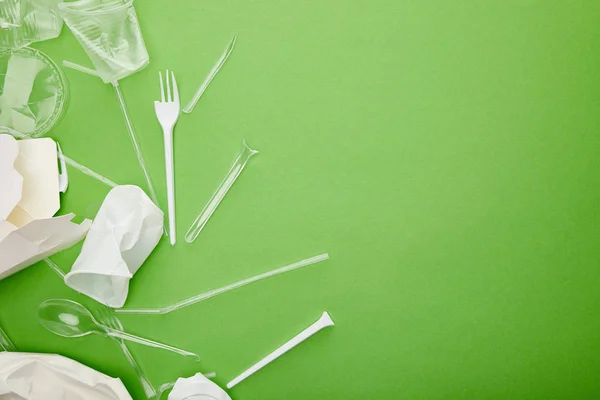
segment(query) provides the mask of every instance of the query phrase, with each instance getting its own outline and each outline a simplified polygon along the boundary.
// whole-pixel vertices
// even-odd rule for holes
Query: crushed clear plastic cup
[[[115,82],[138,71],[146,66],[149,62],[149,56],[143,38],[132,0],[79,0],[63,2],[59,6],[62,17],[82,46],[93,63],[98,74],[105,83]]]
[[[2,0],[0,3],[0,47],[14,49],[19,49],[35,42],[51,39],[59,36],[63,25],[63,21],[59,14],[58,5],[62,0]]]

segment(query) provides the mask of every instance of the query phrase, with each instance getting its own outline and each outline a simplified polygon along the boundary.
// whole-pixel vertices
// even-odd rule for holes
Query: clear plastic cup
[[[79,0],[60,4],[61,15],[88,55],[100,77],[107,83],[115,82],[145,67],[149,63],[149,58],[133,4],[133,0]]]
[[[4,48],[19,49],[35,42],[51,39],[57,37],[60,33],[63,25],[63,21],[59,14],[58,4],[62,0],[2,0],[0,3],[0,47]]]

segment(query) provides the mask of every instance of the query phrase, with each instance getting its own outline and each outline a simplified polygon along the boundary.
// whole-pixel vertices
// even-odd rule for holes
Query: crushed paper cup
[[[208,379],[202,374],[199,373],[189,378],[179,378],[176,382],[171,392],[169,393],[168,400],[231,400],[230,396],[216,384]]]
[[[125,304],[129,289],[129,282],[159,242],[163,232],[163,213],[138,186],[125,185],[113,188],[106,197],[96,217],[84,242],[82,250],[71,270],[65,277],[65,283],[72,288],[110,307],[119,308]]]
[[[4,352],[0,354],[0,398],[8,400],[133,400],[130,396],[120,379],[110,377],[68,358],[59,355]]]
[[[58,159],[57,158],[57,144],[50,138],[17,140],[12,135],[0,134],[0,279],[7,277],[49,256],[72,246],[83,238],[91,225],[91,221],[86,220],[79,225],[71,222],[75,214],[53,217],[60,207]]]

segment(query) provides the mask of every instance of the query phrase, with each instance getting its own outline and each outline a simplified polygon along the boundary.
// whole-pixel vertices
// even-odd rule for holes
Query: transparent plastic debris
[[[244,139],[241,152],[238,155],[229,171],[219,186],[203,209],[187,231],[185,238],[187,243],[191,243],[195,240],[206,224],[245,167],[251,157],[259,152],[250,148]]]
[[[170,244],[175,246],[176,240],[175,194],[174,173],[173,146],[173,131],[180,114],[180,104],[178,88],[174,73],[167,70],[166,73],[166,91],[165,91],[161,72],[159,70],[159,76],[161,100],[154,102],[156,115],[163,131],[165,161],[168,207],[169,231]]]
[[[238,33],[236,33],[217,62],[213,67],[208,75],[202,83],[188,104],[181,110],[185,113],[191,113],[200,99],[204,92],[217,74],[225,63],[232,52],[235,46],[238,37]]]
[[[0,5],[0,48],[20,49],[32,43],[47,40],[59,36],[63,25],[63,20],[59,14],[58,4],[63,0],[1,0]]]
[[[95,70],[65,61],[63,65],[100,78],[106,83],[112,84],[125,120],[126,126],[140,166],[144,175],[150,197],[158,207],[159,202],[131,119],[118,80],[133,74],[146,66],[149,62],[149,58],[142,35],[132,0],[79,0],[60,4],[61,15],[88,55],[94,65]]]
[[[37,313],[37,318],[41,325],[51,332],[57,335],[68,338],[81,337],[93,334],[97,334],[106,337],[114,337],[119,338],[148,346],[170,351],[190,358],[199,359],[198,355],[194,353],[145,338],[130,334],[122,330],[112,328],[97,321],[89,310],[79,303],[65,299],[51,299],[43,302],[38,306]]]
[[[334,323],[330,316],[327,312],[323,312],[322,316],[314,323],[267,356],[235,378],[227,384],[228,390],[232,388],[284,354],[308,339],[323,329],[334,325]]]
[[[68,103],[69,95],[67,82],[63,71],[46,55],[38,50],[30,48],[25,48],[18,50],[0,50],[0,126],[25,134],[31,137],[38,137],[49,131],[60,119],[64,114]]]
[[[59,6],[64,20],[80,43],[91,60],[98,74],[105,83],[112,83],[130,75],[145,67],[149,62],[149,56],[143,38],[132,0],[81,0],[62,3]]]
[[[160,308],[136,309],[116,309],[114,313],[131,314],[166,314],[192,305],[230,291],[261,280],[291,271],[312,265],[329,259],[329,255],[325,253],[279,268],[233,283],[229,285],[200,294],[194,296],[169,306]]]
[[[2,328],[0,325],[0,349],[2,349],[2,351],[11,352],[15,352],[17,351],[16,347],[6,333]]]

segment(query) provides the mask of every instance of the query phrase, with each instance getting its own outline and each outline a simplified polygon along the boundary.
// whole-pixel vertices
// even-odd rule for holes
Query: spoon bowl
[[[70,338],[80,337],[92,334],[98,334],[107,337],[124,339],[148,346],[166,350],[196,359],[199,358],[197,354],[162,343],[134,335],[128,333],[121,329],[120,325],[113,327],[105,325],[97,321],[86,307],[76,302],[65,299],[53,299],[42,302],[38,307],[37,314],[39,322],[49,331],[63,337]]]
[[[95,333],[100,333],[98,330],[98,323],[93,317],[91,313],[82,305],[73,301],[65,299],[52,299],[42,302],[38,307],[37,313],[39,322],[48,330],[60,336],[69,338],[80,337]]]

